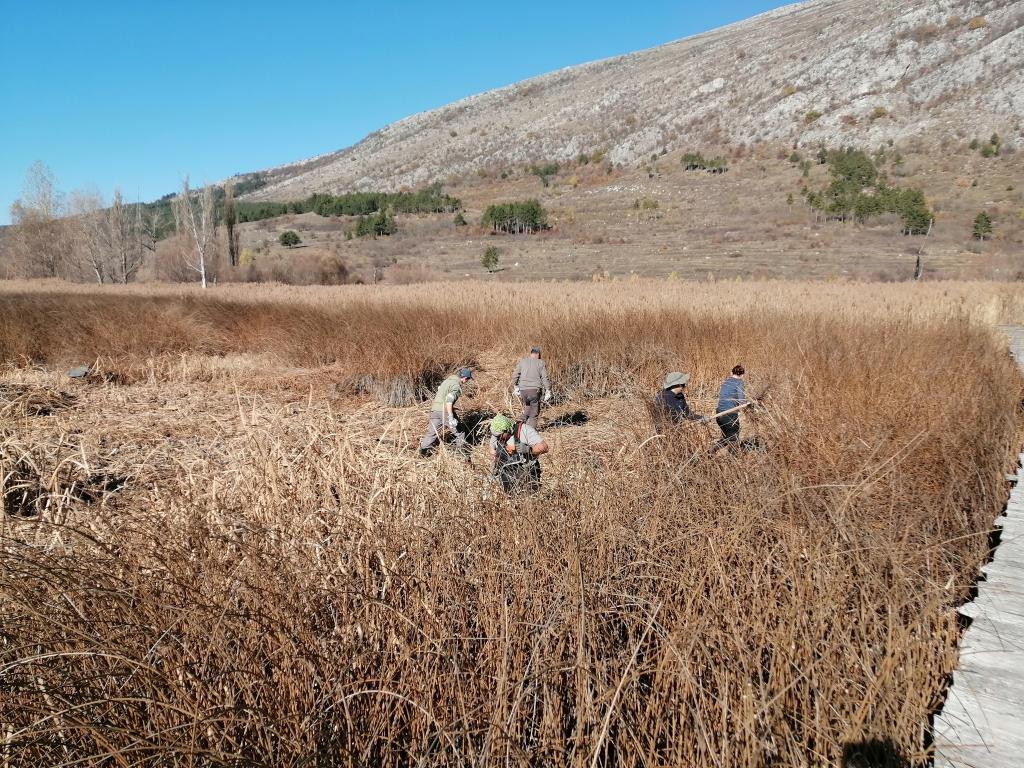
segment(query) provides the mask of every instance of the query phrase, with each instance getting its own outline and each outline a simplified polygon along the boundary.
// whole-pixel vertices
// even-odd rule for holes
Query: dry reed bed
[[[8,427],[0,457],[33,456],[39,492],[49,503],[38,520],[5,519],[0,538],[0,711],[4,757],[13,764],[410,765],[837,765],[860,744],[888,743],[915,765],[927,759],[927,718],[956,659],[955,611],[987,549],[988,525],[1006,496],[1002,472],[1019,439],[1021,379],[998,339],[955,305],[908,307],[894,320],[849,286],[858,314],[753,310],[712,313],[710,300],[688,312],[633,305],[608,291],[605,307],[549,306],[534,322],[487,294],[450,313],[416,315],[416,303],[438,308],[435,296],[404,294],[391,310],[366,297],[293,311],[276,294],[270,307],[216,302],[185,313],[150,301],[161,313],[194,323],[185,351],[272,353],[282,363],[322,363],[349,376],[370,360],[386,375],[416,369],[439,344],[486,361],[542,337],[568,407],[591,408],[591,424],[557,432],[543,495],[514,506],[449,456],[423,463],[400,451],[423,425],[420,410],[341,409],[313,395],[300,410],[240,408],[219,446],[185,440],[128,468],[129,486],[93,501],[64,492],[76,466],[102,467],[111,457],[32,443],[32,416],[22,414]],[[694,374],[704,401],[722,371],[741,359],[773,396],[753,425],[770,446],[769,452],[683,464],[708,438],[698,429],[652,439],[632,397],[680,358]],[[136,321],[147,302],[129,303],[120,297],[121,326],[142,328],[133,347],[108,326],[109,355],[129,367],[179,336]],[[361,333],[383,333],[392,320],[406,339],[347,362],[317,344],[357,356]],[[495,405],[505,374],[494,365],[481,376],[479,400]],[[29,306],[4,318],[4,356],[24,341],[9,334]],[[67,334],[53,334],[42,359],[72,351]],[[196,411],[217,401],[203,397],[218,381],[196,385]],[[302,341],[281,337],[278,322],[305,329]],[[376,310],[363,325],[353,307]],[[132,411],[116,429],[131,435]],[[596,406],[583,393],[611,395]]]

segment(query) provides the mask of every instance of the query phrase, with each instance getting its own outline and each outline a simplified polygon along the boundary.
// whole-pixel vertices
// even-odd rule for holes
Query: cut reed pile
[[[50,471],[70,457],[31,443],[28,414],[10,427],[3,456],[32,456],[39,517],[0,522],[0,753],[11,765],[674,765],[685,766],[838,765],[858,744],[891,743],[913,765],[927,760],[928,722],[956,656],[956,611],[987,549],[989,525],[1005,498],[1004,469],[1020,437],[1021,378],[995,334],[948,308],[886,314],[786,310],[711,312],[710,301],[690,311],[624,304],[610,292],[606,307],[582,309],[577,295],[556,306],[557,288],[543,288],[547,307],[532,317],[487,293],[448,313],[442,296],[402,294],[391,308],[358,293],[332,303],[152,301],[119,304],[123,324],[141,328],[130,342],[108,327],[106,354],[130,368],[160,354],[271,352],[284,364],[320,364],[324,375],[424,376],[424,361],[490,360],[541,339],[566,405],[619,416],[560,433],[541,495],[513,504],[447,456],[421,463],[380,438],[380,413],[311,400],[298,412],[270,409],[261,420],[239,413],[236,434],[216,451],[192,441],[134,468],[128,487],[91,503],[64,491],[69,477]],[[769,452],[684,464],[707,439],[688,430],[653,439],[635,397],[670,367],[694,372],[696,400],[705,399],[722,372],[741,360],[773,395],[755,425]],[[5,360],[83,354],[60,333],[33,347],[9,331],[40,307],[37,293],[3,319]],[[388,411],[384,427],[404,444],[423,426],[420,412]],[[483,373],[481,392],[499,391],[507,370]],[[79,463],[95,469],[103,460],[77,445]],[[148,311],[189,333],[160,332]],[[160,378],[125,388],[160,388]],[[607,397],[597,408],[582,395]]]

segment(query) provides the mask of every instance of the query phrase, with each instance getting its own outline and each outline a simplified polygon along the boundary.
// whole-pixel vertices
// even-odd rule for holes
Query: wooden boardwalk
[[[942,712],[935,717],[934,732],[937,768],[1024,768],[1024,469],[1019,469],[1019,481],[1012,490],[1006,510],[994,523],[1003,530],[993,560],[981,569],[986,579],[980,583],[978,598],[960,608],[960,613],[974,619],[961,638],[959,663]],[[1024,327],[1004,328],[1010,339],[1010,349],[1020,365],[1024,368]],[[1019,461],[1024,464],[1024,452]]]

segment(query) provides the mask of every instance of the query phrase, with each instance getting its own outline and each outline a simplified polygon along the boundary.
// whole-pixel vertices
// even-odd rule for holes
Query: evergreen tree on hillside
[[[993,221],[990,215],[984,211],[980,211],[974,219],[972,234],[975,239],[984,241],[991,238],[993,227]]]

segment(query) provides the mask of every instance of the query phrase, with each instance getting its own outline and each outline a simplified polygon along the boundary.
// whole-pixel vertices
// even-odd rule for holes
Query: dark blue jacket
[[[692,413],[689,407],[684,393],[677,395],[668,389],[659,392],[654,399],[655,408],[662,416],[670,419],[675,422],[688,420],[694,421],[702,419],[700,415]]]
[[[730,376],[721,386],[716,413],[732,409],[746,402],[744,387],[744,380]]]

